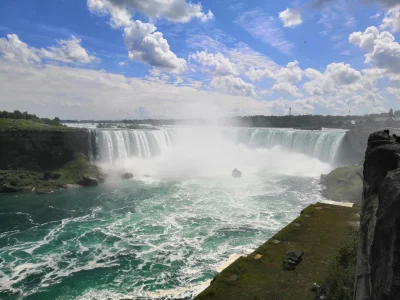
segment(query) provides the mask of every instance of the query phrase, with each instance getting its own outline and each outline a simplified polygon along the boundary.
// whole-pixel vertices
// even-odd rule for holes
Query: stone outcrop
[[[296,267],[301,261],[304,254],[304,252],[292,249],[289,249],[284,256],[283,263],[283,268],[286,270],[294,270]]]
[[[98,167],[91,163],[97,154],[96,143],[96,133],[83,129],[73,129],[62,127],[59,129],[37,130],[31,129],[0,129],[0,193],[12,193],[22,191],[31,191],[40,194],[45,194],[54,192],[63,188],[67,188],[71,185],[90,186],[95,186],[104,181],[104,177],[101,173]]]
[[[333,201],[342,202],[359,203],[361,202],[363,186],[362,176],[363,168],[360,166],[355,165],[353,166],[346,166],[337,168],[327,175],[321,175],[321,179],[320,182],[324,187],[322,191],[322,195],[328,199]]]
[[[124,173],[121,175],[121,179],[132,179],[134,177],[132,173]]]
[[[237,178],[243,177],[242,176],[241,170],[240,172],[238,169],[234,169],[232,172],[232,177]]]
[[[361,165],[363,163],[365,154],[368,144],[367,142],[369,137],[372,132],[385,129],[383,128],[377,128],[373,129],[369,128],[359,128],[355,129],[352,129],[346,132],[346,134],[343,140],[336,158],[337,163],[341,165],[350,165],[357,164]],[[391,131],[396,130],[395,128]]]
[[[99,180],[96,178],[88,176],[83,176],[83,177],[79,182],[79,184],[85,187],[96,186],[99,184]]]
[[[364,169],[363,174],[364,178],[363,197],[361,211],[360,240],[357,258],[357,265],[354,300],[389,300],[400,299],[400,170],[399,166],[400,158],[400,146],[392,136],[383,131],[371,134],[368,140],[368,146],[365,156]]]
[[[367,141],[369,136],[372,131],[368,130],[353,129],[348,131],[343,139],[342,144],[337,155],[336,159],[339,164],[344,165],[362,164],[367,146]]]

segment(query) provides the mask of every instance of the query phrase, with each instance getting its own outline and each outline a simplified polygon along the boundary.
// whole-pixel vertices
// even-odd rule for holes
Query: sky
[[[276,0],[193,0],[1,0],[0,5],[0,110],[16,110],[27,111],[43,117],[59,117],[63,119],[209,118],[242,115],[287,115],[291,106],[293,115],[306,114],[343,115],[387,112],[390,108],[399,109],[400,100],[400,0]]]

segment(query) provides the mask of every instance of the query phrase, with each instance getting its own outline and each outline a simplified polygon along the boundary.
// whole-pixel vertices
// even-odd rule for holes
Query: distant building
[[[396,118],[392,108],[389,112],[387,115],[387,116],[375,118],[375,122],[379,123],[379,125],[387,127],[400,127],[400,118]]]

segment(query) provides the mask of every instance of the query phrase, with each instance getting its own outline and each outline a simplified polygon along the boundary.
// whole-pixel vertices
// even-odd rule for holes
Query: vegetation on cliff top
[[[143,125],[135,124],[130,125],[126,124],[122,125],[118,123],[99,123],[96,127],[100,129],[118,128],[119,129],[128,129],[147,130],[159,130],[156,128]]]
[[[64,126],[52,125],[47,124],[33,121],[31,120],[20,119],[16,119],[0,118],[0,131],[3,130],[13,130],[17,131],[20,130],[27,131],[25,130],[38,131],[74,131],[79,130],[81,129],[76,129]]]
[[[323,299],[328,300],[332,299],[349,300],[353,300],[354,287],[354,283],[356,271],[357,257],[359,237],[359,230],[355,230],[351,232],[350,237],[341,247],[337,252],[333,261],[331,262],[328,274],[320,287],[315,289],[315,300]]]
[[[260,247],[252,254],[239,259],[215,277],[209,288],[196,297],[197,300],[210,299],[252,300],[256,299],[293,300],[311,299],[315,296],[312,290],[314,283],[320,285],[325,282],[327,277],[330,273],[330,268],[338,251],[344,243],[350,239],[354,230],[351,226],[358,221],[357,209],[317,203],[306,208],[300,216]],[[291,248],[304,251],[303,260],[294,271],[283,271],[282,263],[284,255]],[[257,254],[262,256],[257,260]]]
[[[267,116],[259,115],[257,116],[235,117],[226,118],[220,121],[228,125],[238,126],[259,127],[295,128],[308,129],[321,129],[322,127],[335,128],[351,128],[355,126],[351,122],[355,120],[357,124],[361,125],[373,123],[373,119],[363,116],[337,116],[309,115],[275,116]],[[211,120],[203,119],[148,119],[144,120],[123,120],[118,123],[131,124],[149,124],[154,126],[186,124],[189,125],[202,125],[209,124]],[[75,122],[93,123],[97,121],[91,120],[85,120],[81,121],[71,120],[66,120],[63,122],[77,123]],[[117,122],[114,120],[102,120],[97,122],[104,124]]]
[[[19,120],[29,120],[33,122],[38,123],[45,124],[53,126],[61,126],[61,122],[59,118],[57,116],[53,119],[45,118],[41,118],[37,116],[34,114],[30,114],[27,112],[21,112],[18,110],[13,111],[15,112],[0,111],[0,118],[12,119]]]

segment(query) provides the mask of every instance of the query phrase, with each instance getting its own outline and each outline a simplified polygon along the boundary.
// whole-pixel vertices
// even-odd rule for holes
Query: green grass
[[[303,214],[279,232],[275,236],[260,247],[252,254],[239,259],[215,277],[209,288],[196,297],[197,300],[214,299],[247,300],[263,299],[270,300],[294,300],[311,299],[315,296],[311,289],[314,283],[321,285],[325,280],[329,273],[330,266],[341,246],[350,239],[352,229],[350,224],[357,221],[356,209],[322,204],[310,205]],[[282,266],[283,256],[291,247],[305,252],[303,260],[294,271],[285,271]],[[254,254],[262,254],[261,259],[255,260]],[[281,242],[277,244],[273,243],[275,239]],[[301,224],[299,228],[295,223]]]
[[[61,175],[60,179],[70,181],[76,182],[82,178],[82,176],[93,176],[97,177],[99,174],[99,169],[95,166],[90,164],[86,156],[81,153],[76,153],[74,159],[69,162],[59,169],[54,172],[62,174]]]
[[[329,199],[335,201],[356,203],[361,201],[363,184],[361,177],[356,173],[362,174],[362,167],[358,166],[347,166],[334,169],[330,174],[326,175],[325,180],[326,189],[323,191],[323,195]]]
[[[22,130],[27,131],[25,130],[36,131],[72,131],[81,130],[68,127],[62,126],[53,126],[40,123],[28,120],[20,119],[14,119],[0,118],[0,131],[3,130]]]
[[[352,300],[354,289],[354,282],[356,271],[357,256],[359,235],[359,230],[354,230],[351,234],[349,240],[344,243],[338,251],[333,261],[330,265],[329,271],[325,279],[320,287],[316,289],[315,299],[321,299],[321,295],[326,300],[336,299],[345,300]]]

